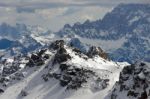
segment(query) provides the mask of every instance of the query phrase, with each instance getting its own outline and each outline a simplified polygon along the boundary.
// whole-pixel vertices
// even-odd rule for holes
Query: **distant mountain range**
[[[150,99],[150,62],[150,39],[150,5],[146,4],[120,4],[109,13],[105,15],[103,19],[92,22],[88,20],[82,24],[80,23],[76,23],[72,26],[66,24],[63,29],[56,33],[51,32],[50,30],[44,29],[38,26],[30,26],[22,24],[17,24],[13,26],[4,23],[0,25],[0,99],[23,99],[93,99]],[[128,61],[126,62],[115,62],[117,61]]]
[[[67,24],[58,32],[54,33],[49,30],[41,28],[42,27],[36,26],[27,26],[24,24],[16,24],[16,26],[12,26],[5,23],[1,24],[0,27],[0,43],[3,43],[3,45],[0,45],[0,49],[4,51],[5,50],[11,52],[13,56],[14,54],[12,53],[16,53],[13,49],[19,53],[19,52],[23,53],[27,53],[45,45],[49,44],[51,41],[59,39],[63,39],[67,42],[80,49],[85,52],[86,51],[87,51],[89,47],[93,45],[101,47],[106,51],[107,51],[111,59],[115,61],[126,61],[132,63],[138,60],[142,60],[145,61],[150,62],[150,8],[150,4],[121,4],[116,7],[110,12],[105,15],[104,18],[99,20],[93,21],[88,20],[83,23],[78,22],[71,26],[71,25]]]
[[[30,32],[29,30],[28,32],[27,26],[23,24],[16,24],[16,26],[12,26],[8,24],[4,23],[0,25],[0,51],[1,49],[0,55],[3,56],[7,57],[19,54],[28,54],[26,53],[32,51],[41,46],[41,44],[37,43],[38,42],[29,36]]]
[[[47,36],[48,37],[47,35],[51,36],[50,33],[50,31],[46,30],[43,29],[37,26],[28,26],[24,24],[17,24],[14,26],[8,25],[10,24],[2,23],[0,26],[0,55],[7,57],[20,54],[28,54],[26,53],[31,52],[39,48],[43,47],[43,42],[45,46],[46,44],[46,38],[48,39]],[[42,35],[43,36],[45,36],[46,35],[46,36],[43,41]],[[38,39],[39,38],[41,39]]]
[[[150,11],[150,4],[121,4],[116,7],[110,12],[106,14],[102,20],[91,21],[87,20],[82,24],[78,22],[73,25],[66,24],[63,29],[60,30],[57,34],[63,37],[75,37],[82,38],[80,39],[82,43],[89,44],[89,42],[84,42],[85,40],[86,39],[82,40],[84,38],[89,39],[90,42],[97,43],[97,46],[102,46],[105,50],[109,51],[109,53],[112,59],[116,61],[126,61],[130,62],[138,60],[150,61]]]

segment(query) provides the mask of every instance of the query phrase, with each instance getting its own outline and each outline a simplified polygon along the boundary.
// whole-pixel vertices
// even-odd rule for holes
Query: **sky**
[[[5,22],[10,24],[13,25],[17,23],[23,23],[29,25],[36,25],[44,27],[49,29],[53,31],[57,31],[62,28],[64,24],[72,24],[76,22],[81,22],[81,23],[87,20],[88,19],[92,21],[94,20],[101,19],[102,19],[105,14],[109,12],[116,6],[121,3],[150,3],[150,0],[0,0],[0,23],[1,23]]]

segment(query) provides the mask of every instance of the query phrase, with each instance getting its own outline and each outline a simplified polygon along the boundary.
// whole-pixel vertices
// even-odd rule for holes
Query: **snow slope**
[[[111,99],[109,98],[114,99],[149,99],[150,97],[150,68],[149,64],[146,64],[142,62],[135,62],[137,63],[130,65],[132,66],[126,66],[122,71],[120,74],[119,81],[115,83],[115,84],[111,92],[106,98],[107,99]]]
[[[119,74],[122,69],[125,65],[128,65],[128,63],[118,63],[105,59],[104,59],[97,55],[92,58],[89,58],[86,54],[80,53],[74,50],[75,49],[64,44],[64,47],[60,47],[63,46],[61,45],[63,41],[57,41],[59,42],[54,42],[53,46],[50,46],[50,48],[45,50],[39,50],[39,51],[32,54],[28,55],[28,57],[22,57],[10,62],[8,61],[7,61],[3,63],[4,67],[3,70],[1,80],[2,78],[6,78],[9,80],[4,80],[4,82],[0,83],[1,87],[4,91],[4,93],[0,93],[0,99],[13,99],[77,99],[81,98],[92,99],[103,99],[112,88],[115,83],[115,82],[119,80]],[[8,66],[8,64],[12,65],[16,62],[20,68],[14,72],[6,76],[4,74],[4,68]],[[72,77],[69,81],[69,83],[64,81],[66,81],[68,77]],[[72,79],[77,79],[82,82],[75,81]],[[23,74],[23,76],[17,76],[17,74]],[[50,58],[45,58],[46,55],[50,56],[48,57]],[[63,58],[60,57],[64,54]],[[31,59],[33,61],[33,65],[31,61]],[[39,64],[43,62],[45,63],[41,64]],[[80,75],[81,76],[76,76],[76,75]],[[58,49],[55,48],[59,47]],[[64,66],[66,67],[61,67]],[[19,78],[21,79],[16,79]]]

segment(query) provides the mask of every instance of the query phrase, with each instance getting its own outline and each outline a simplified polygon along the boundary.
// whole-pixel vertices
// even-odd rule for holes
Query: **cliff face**
[[[110,96],[111,99],[121,99],[119,98],[126,99],[131,99],[129,98],[136,99],[149,99],[150,97],[150,66],[146,65],[145,63],[140,62],[133,64],[134,65],[124,67],[124,68],[120,74],[119,81],[117,82],[116,83],[114,87]]]

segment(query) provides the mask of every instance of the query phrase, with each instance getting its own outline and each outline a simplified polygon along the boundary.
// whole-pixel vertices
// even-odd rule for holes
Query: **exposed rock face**
[[[53,48],[55,50],[61,48],[63,48],[65,43],[63,40],[57,40],[51,44],[50,47],[51,48]]]
[[[95,73],[92,71],[81,68],[78,68],[74,66],[69,66],[65,64],[61,64],[60,66],[61,72],[65,75],[61,75],[63,76],[61,80],[60,78],[60,85],[63,86],[67,86],[67,89],[76,89],[81,87],[83,83],[87,82],[87,78],[91,76],[92,74],[94,77]]]
[[[65,64],[60,64],[59,68],[60,70],[60,72],[58,73],[53,72],[49,72],[49,73],[42,76],[45,81],[48,81],[48,79],[53,78],[58,79],[56,80],[60,81],[60,85],[63,87],[66,87],[66,90],[72,89],[76,89],[77,90],[79,88],[83,87],[83,84],[87,83],[92,76],[92,78],[95,77],[96,81],[95,79],[95,84],[100,83],[101,83],[101,86],[100,87],[98,86],[93,87],[96,88],[93,90],[97,90],[100,89],[98,90],[105,89],[107,87],[109,80],[107,79],[102,79],[97,75],[96,74],[94,71],[84,68],[80,68],[78,67]]]
[[[120,74],[119,82],[117,82],[111,95],[112,99],[120,99],[121,97],[120,93],[121,94],[126,94],[126,98],[124,99],[129,99],[129,97],[132,97],[132,99],[149,99],[150,97],[150,67],[144,63],[135,63],[137,64],[132,64],[134,65],[124,67],[124,68]],[[115,98],[112,97],[116,96],[115,97]]]
[[[79,54],[83,53],[82,52],[82,50],[81,52],[78,48],[74,48],[73,51]]]
[[[5,87],[6,88],[14,82],[24,79],[24,76],[25,78],[27,72],[23,70],[26,68],[30,69],[30,67],[39,66],[43,66],[41,65],[45,64],[46,60],[50,58],[50,53],[46,52],[49,50],[47,49],[41,49],[31,54],[31,56],[27,55],[29,56],[16,56],[12,58],[4,59],[4,60],[0,62],[0,89],[3,88],[5,91]],[[22,96],[26,96],[28,94],[23,91],[19,94]],[[1,90],[0,90],[0,93],[4,92]]]
[[[38,52],[37,53],[38,56],[42,56],[46,51],[48,49],[42,49]]]
[[[31,67],[35,65],[39,66],[44,64],[44,60],[41,58],[43,57],[41,57],[36,54],[32,54],[31,57],[30,59],[29,57],[29,61],[27,65]]]
[[[95,94],[95,92],[107,91],[110,90],[111,82],[115,83],[115,81],[111,79],[112,75],[115,75],[116,72],[113,73],[112,69],[116,71],[121,70],[117,64],[108,60],[103,59],[99,57],[93,58],[96,55],[100,56],[103,52],[100,48],[91,48],[91,51],[89,51],[89,55],[92,57],[88,56],[78,49],[76,49],[66,45],[64,45],[62,40],[54,42],[53,42],[51,48],[49,49],[43,49],[36,51],[33,53],[25,57],[23,56],[18,59],[16,57],[11,63],[10,62],[8,67],[18,66],[20,68],[17,70],[13,71],[14,70],[13,68],[9,68],[6,72],[6,76],[2,75],[2,77],[0,75],[0,87],[5,90],[7,88],[14,88],[14,86],[19,93],[14,93],[16,96],[19,95],[19,99],[25,96],[27,96],[25,98],[31,97],[29,96],[33,94],[33,91],[36,91],[35,94],[37,94],[37,91],[32,89],[33,88],[40,90],[42,88],[38,89],[37,87],[42,85],[47,91],[48,95],[54,92],[58,89],[66,90],[68,90],[64,92],[77,92],[79,88],[80,89],[84,89]],[[133,92],[132,93],[132,89],[128,94],[130,96],[134,96],[138,94]],[[126,70],[124,70],[124,73],[127,73],[131,74],[130,68]],[[146,97],[145,92],[143,92],[140,96],[141,98]],[[127,89],[126,85],[122,85],[120,89]],[[48,88],[50,88],[50,89],[46,88],[47,85],[53,86]],[[42,94],[38,93],[37,97]],[[2,74],[6,71],[2,70]],[[143,79],[143,75],[139,78]],[[3,64],[7,63],[4,60]],[[143,87],[145,88],[148,86],[146,85]],[[141,65],[145,66],[145,63]],[[40,80],[42,76],[43,80]],[[49,90],[53,90],[49,93]],[[9,73],[8,71],[12,71],[12,72]],[[18,83],[19,80],[23,80],[21,81]],[[17,83],[18,85],[19,83],[19,89],[18,87]],[[63,98],[61,99],[65,99],[67,98]],[[5,91],[8,92],[9,90]]]
[[[82,87],[83,85],[84,84],[88,82],[91,77],[96,79],[94,79],[92,80],[95,86],[92,90],[98,90],[105,89],[108,85],[109,79],[103,79],[101,78],[92,70],[86,68],[80,67],[73,65],[69,65],[64,62],[66,62],[71,59],[71,57],[68,53],[66,47],[64,45],[64,41],[62,40],[58,40],[54,42],[49,46],[54,50],[56,50],[55,57],[54,55],[53,65],[55,66],[56,62],[59,66],[60,71],[58,72],[53,72],[52,70],[47,74],[42,75],[44,81],[48,81],[50,78],[54,78],[57,79],[62,87],[66,87],[66,89],[77,89]],[[108,58],[101,48],[93,47],[92,46],[87,55],[91,58],[92,58],[96,55],[98,55],[103,58],[106,59]],[[82,58],[86,58],[83,56],[86,56],[88,58],[82,51],[76,48],[73,48],[72,51],[77,55]],[[102,86],[99,86],[99,82],[100,84]],[[54,67],[52,68],[56,68],[58,67]]]
[[[106,53],[99,47],[92,46],[89,50],[87,54],[89,57],[94,57],[92,56],[98,55],[103,58],[106,59],[108,59],[108,57]]]
[[[0,75],[4,77],[5,77],[11,74],[16,72],[16,71],[20,69],[19,64],[20,66],[19,58],[20,60],[20,56],[16,57],[15,57],[11,59],[8,61],[7,59],[6,59],[1,62],[0,61],[0,66],[2,70],[2,73],[0,70]],[[10,61],[11,60],[11,63]],[[2,67],[3,67],[3,68],[2,69]]]
[[[14,66],[9,67],[5,67],[3,70],[3,71],[2,75],[5,76],[9,75],[15,72],[21,68],[18,66],[12,65]]]
[[[72,58],[71,57],[70,55],[66,53],[67,54],[56,54],[54,59],[54,63],[59,63],[67,61],[67,60]]]
[[[71,59],[71,57],[67,52],[67,51],[64,47],[64,41],[62,40],[58,40],[60,41],[56,41],[53,43],[51,45],[53,49],[57,49],[57,52],[56,52],[53,64],[55,63],[59,63],[67,61],[69,59]]]
[[[24,97],[28,95],[28,92],[24,90],[22,90],[20,94],[20,95]]]
[[[42,49],[36,53],[32,53],[31,57],[29,57],[29,62],[27,64],[28,66],[33,67],[35,65],[39,66],[43,65],[45,60],[49,58],[49,55],[45,54],[43,53],[45,53],[47,49]]]
[[[2,89],[0,89],[0,93],[4,93],[4,90]]]
[[[19,57],[15,57],[10,59],[6,59],[0,63],[0,85],[1,87],[0,88],[4,87],[8,87],[6,86],[13,80],[21,80],[23,77],[23,72],[17,72],[22,68],[21,65],[24,66],[25,66],[25,63],[21,61],[21,56],[17,56]]]

